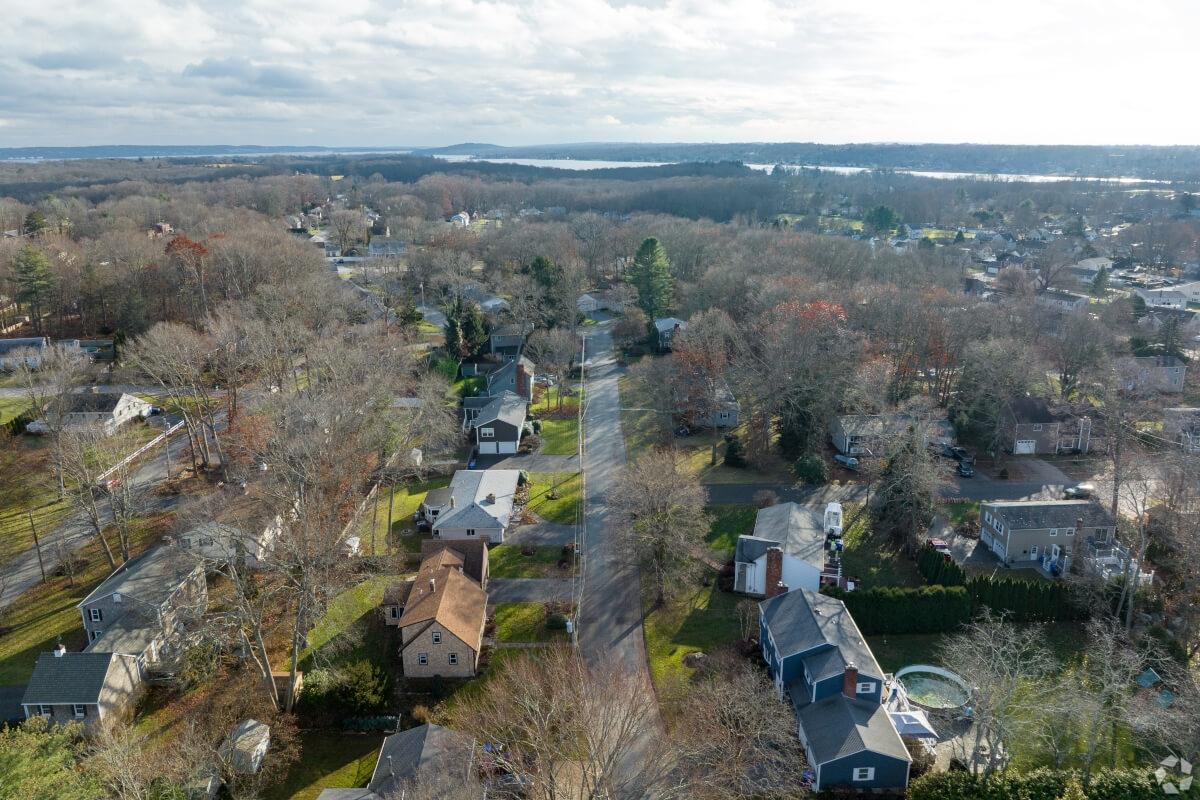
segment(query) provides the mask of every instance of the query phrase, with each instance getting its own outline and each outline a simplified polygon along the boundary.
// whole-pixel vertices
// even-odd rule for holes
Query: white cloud
[[[1001,4],[865,0],[851,5],[827,0],[541,0],[337,0],[210,0],[60,0],[51,16],[29,3],[7,11],[0,38],[0,145],[87,144],[116,142],[398,145],[484,140],[507,144],[578,140],[740,140],[1196,143],[1200,114],[1185,95],[1200,8],[1180,1],[1142,0],[1134,13],[1106,11],[1082,0],[1015,0]]]

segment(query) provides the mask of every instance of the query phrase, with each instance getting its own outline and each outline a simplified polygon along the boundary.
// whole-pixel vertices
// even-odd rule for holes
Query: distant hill
[[[246,156],[313,154],[368,153],[405,153],[414,149],[409,147],[381,148],[349,147],[246,145],[100,145],[96,146],[0,148],[0,160],[58,160],[81,159]]]

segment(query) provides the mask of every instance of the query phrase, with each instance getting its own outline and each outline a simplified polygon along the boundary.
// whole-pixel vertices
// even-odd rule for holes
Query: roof
[[[23,349],[42,349],[48,345],[48,339],[44,337],[27,337],[25,338],[8,338],[0,339],[0,354]]]
[[[804,590],[797,589],[760,602],[759,607],[780,659],[810,651],[828,645],[840,650],[840,658],[855,664],[861,674],[882,678],[883,672],[844,603],[834,598]]]
[[[864,751],[882,754],[906,762],[911,760],[906,747],[895,729],[884,706],[875,701],[851,699],[841,692],[816,702],[800,706],[796,713],[814,761],[820,765]]]
[[[404,612],[399,621],[401,628],[433,620],[477,652],[481,649],[483,628],[486,615],[487,595],[480,585],[457,569],[437,565],[427,562],[422,565],[413,583]]]
[[[917,738],[938,738],[938,734],[929,721],[925,713],[920,710],[901,711],[889,712],[889,716],[899,735]]]
[[[243,773],[250,773],[255,771],[257,767],[253,762],[253,757],[258,747],[264,744],[269,744],[270,738],[270,725],[253,719],[247,719],[237,725],[223,744],[221,749],[224,755],[228,756],[236,770]]]
[[[444,487],[429,490],[422,502],[423,505],[432,508],[439,508],[449,503],[452,493],[450,487]]]
[[[22,700],[23,704],[96,704],[108,679],[110,671],[125,668],[135,672],[139,669],[133,658],[113,653],[87,652],[69,652],[57,657],[52,651],[40,654]]]
[[[400,782],[420,776],[426,770],[444,770],[452,764],[460,764],[465,772],[471,762],[473,742],[471,737],[435,724],[426,724],[388,736],[384,739],[376,766],[367,788],[383,796],[395,789]]]
[[[825,563],[824,546],[825,542],[824,513],[790,502],[762,508],[758,513],[752,537],[739,537],[737,548],[740,552],[744,548],[740,539],[751,538],[745,548],[747,553],[758,550],[760,546],[754,539],[778,543],[785,554],[815,565],[819,570]],[[758,558],[740,559],[735,556],[735,560],[753,561]]]
[[[1111,515],[1103,508],[1091,500],[1082,500],[1032,501],[1011,501],[985,502],[981,505],[1000,517],[1008,528],[1018,530],[1053,528],[1074,528],[1079,518],[1083,518],[1085,527],[1110,527],[1115,524]]]
[[[906,418],[894,415],[839,415],[837,420],[844,433],[848,436],[877,436],[896,435],[909,425],[910,421]]]
[[[67,413],[111,413],[124,395],[86,391],[73,393],[68,396],[69,405],[67,409]]]
[[[677,326],[684,330],[687,325],[687,321],[672,317],[657,319],[654,322],[655,327],[660,333],[672,330]]]
[[[127,612],[118,617],[115,621],[106,624],[101,635],[89,643],[86,649],[88,652],[105,653],[116,653],[135,656],[141,656],[146,652],[160,631],[159,626],[154,622],[146,619],[136,612]]]
[[[160,545],[127,562],[116,570],[79,603],[79,607],[114,593],[119,592],[156,608],[161,607],[191,574],[202,567],[186,557],[172,546]]]
[[[513,392],[507,390],[499,395],[492,398],[490,402],[480,409],[474,421],[476,426],[499,420],[520,429],[526,418],[527,403],[525,399]]]
[[[438,518],[433,526],[435,531],[444,528],[458,528],[481,527],[486,528],[507,527],[513,511],[513,502],[520,475],[520,470],[458,470],[453,476],[450,487],[453,507]]]
[[[323,789],[315,800],[380,800],[379,795],[366,788],[353,788],[349,789],[341,788],[336,789]]]
[[[414,583],[412,580],[400,580],[389,583],[385,589],[381,605],[389,606],[392,605],[405,605]]]
[[[421,555],[423,560],[440,550],[451,550],[461,557],[462,572],[475,581],[482,583],[488,561],[488,553],[487,542],[480,540],[452,540],[424,539],[421,544]]]
[[[1186,365],[1181,359],[1173,355],[1155,355],[1151,356],[1134,357],[1133,360],[1140,366],[1177,367]]]
[[[22,685],[12,685],[8,686],[0,686],[0,726],[10,721],[23,720],[25,715],[21,706],[22,698],[26,687]]]
[[[1047,402],[1041,398],[1025,395],[1014,399],[1010,405],[1010,410],[1013,417],[1018,423],[1032,423],[1036,424],[1058,422],[1059,418],[1052,412]]]

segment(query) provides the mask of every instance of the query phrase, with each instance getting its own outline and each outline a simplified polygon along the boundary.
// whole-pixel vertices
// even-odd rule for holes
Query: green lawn
[[[660,693],[671,691],[686,681],[694,670],[682,665],[682,658],[688,653],[700,651],[707,653],[733,643],[741,637],[736,607],[740,598],[734,594],[720,591],[715,586],[699,587],[687,591],[669,600],[663,608],[652,610],[643,621],[647,655],[654,681]]]
[[[429,490],[447,487],[451,477],[440,477],[423,482],[396,486],[392,501],[392,516],[391,537],[388,536],[388,508],[390,493],[389,487],[382,486],[375,497],[376,509],[369,509],[364,512],[359,535],[365,552],[370,552],[373,541],[382,553],[386,545],[389,552],[400,551],[419,553],[423,536],[416,533],[413,516]]]
[[[881,586],[921,586],[923,582],[915,562],[909,559],[891,542],[873,532],[869,515],[860,505],[846,505],[845,518],[848,524],[844,531],[843,573],[847,576],[860,580],[862,588],[871,588]]]
[[[494,611],[495,631],[495,640],[505,642],[544,642],[565,641],[567,637],[566,631],[561,629],[548,629],[546,624],[548,615],[545,605],[541,603],[504,603],[496,606]]]
[[[726,506],[713,506],[708,509],[712,520],[706,540],[712,549],[732,556],[739,536],[750,534],[753,530],[758,509],[749,505],[730,505]]]
[[[0,399],[0,425],[5,424],[18,416],[26,410],[30,405],[27,399],[21,398],[4,397]]]
[[[394,668],[394,659],[388,651],[386,629],[379,616],[378,609],[388,584],[403,577],[399,575],[381,575],[371,577],[342,592],[329,602],[325,614],[307,635],[308,646],[301,654],[301,669],[310,668],[314,654],[321,650],[321,659],[336,662],[367,658],[386,668]]]
[[[374,770],[383,736],[375,734],[347,734],[325,731],[302,731],[300,735],[301,755],[283,781],[264,793],[265,800],[313,800],[326,788],[348,788],[365,787]]]
[[[549,455],[572,455],[578,452],[579,423],[578,419],[579,405],[582,399],[582,391],[577,389],[570,395],[563,397],[560,405],[558,387],[552,387],[538,394],[530,409],[541,421],[541,430],[540,437],[542,441],[541,453]]]
[[[917,664],[941,664],[938,653],[939,645],[948,634],[907,634],[903,635],[880,635],[864,637],[884,672],[894,672],[906,666]],[[1061,663],[1068,664],[1077,661],[1086,646],[1086,635],[1077,623],[1047,623],[1043,629],[1052,652]]]
[[[533,548],[533,555],[523,555],[521,546],[501,544],[494,547],[489,551],[489,576],[500,578],[537,578],[553,576],[565,577],[571,573],[566,570],[559,570],[557,564],[562,556],[562,548],[558,546],[540,546]]]
[[[977,520],[977,514],[979,503],[974,501],[952,501],[939,504],[937,509],[939,514],[946,519],[951,526],[956,528],[963,523],[969,514],[974,514]]]
[[[580,473],[541,473],[535,472],[529,474],[529,497],[527,509],[545,521],[563,524],[576,524],[580,506],[582,485]]]

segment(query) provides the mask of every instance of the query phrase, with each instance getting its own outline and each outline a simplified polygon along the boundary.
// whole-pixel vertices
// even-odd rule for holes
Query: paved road
[[[90,539],[91,527],[82,513],[69,519],[53,531],[39,532],[43,559],[48,575],[58,566],[57,545],[60,541],[73,552],[84,546]],[[0,608],[6,607],[42,579],[35,548],[31,547],[3,566],[6,581],[0,596]],[[166,458],[163,446],[158,446],[152,456],[147,456],[131,480],[134,485],[148,488],[166,478]],[[182,429],[168,441],[172,469],[175,473],[189,459],[187,438]],[[159,497],[150,492],[151,510],[160,511],[174,507],[181,499],[175,496]],[[100,510],[107,520],[112,518],[106,503]],[[116,543],[110,538],[110,545],[115,549]]]
[[[162,393],[162,387],[155,385],[109,384],[100,383],[94,386],[95,392],[103,394],[120,394],[124,393],[131,394],[158,395]],[[0,387],[0,397],[17,398],[26,396],[27,392],[24,387]]]
[[[542,602],[571,601],[572,583],[571,578],[490,578],[488,582],[488,604],[520,602]]]

